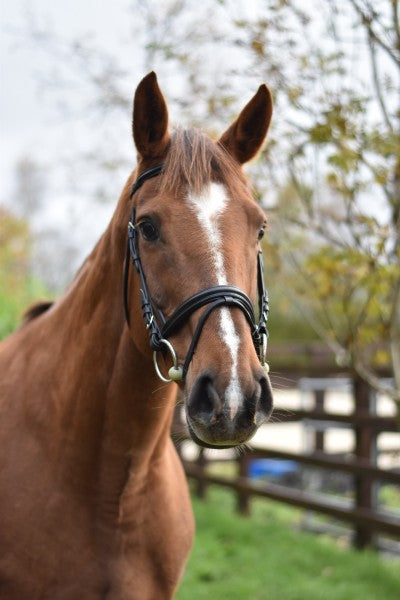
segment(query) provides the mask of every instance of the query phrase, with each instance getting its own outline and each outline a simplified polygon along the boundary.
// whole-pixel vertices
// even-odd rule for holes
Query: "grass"
[[[235,513],[234,494],[211,486],[206,502],[193,498],[197,526],[196,539],[183,581],[174,600],[353,600],[398,599],[400,587],[400,566],[398,562],[381,558],[371,551],[357,552],[340,546],[337,542],[326,536],[318,536],[296,530],[296,523],[299,519],[300,511],[276,503],[253,499],[251,518],[241,517]]]
[[[28,277],[20,286],[14,289],[4,276],[2,272],[0,263],[0,340],[11,334],[21,323],[23,314],[31,305],[37,301],[52,297],[52,295],[42,283],[36,277]]]
[[[393,485],[385,485],[380,488],[379,493],[379,502],[383,504],[386,508],[391,509],[395,509],[400,510],[400,487]]]

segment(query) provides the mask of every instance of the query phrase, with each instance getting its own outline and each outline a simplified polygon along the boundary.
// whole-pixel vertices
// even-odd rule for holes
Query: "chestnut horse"
[[[271,94],[264,84],[217,143],[196,130],[179,130],[169,134],[167,107],[153,72],[140,82],[134,98],[133,133],[139,163],[125,185],[110,224],[64,295],[57,302],[33,308],[20,329],[2,343],[0,353],[0,480],[0,598],[10,600],[83,600],[111,599],[161,600],[173,597],[190,550],[194,528],[190,502],[183,470],[169,435],[177,387],[158,379],[175,380],[184,392],[187,421],[193,439],[204,446],[226,447],[246,442],[272,412],[272,398],[265,360],[267,302],[262,283],[259,242],[265,228],[265,216],[254,200],[240,166],[257,154],[267,133],[272,110]],[[260,323],[255,323],[252,305],[260,294]]]

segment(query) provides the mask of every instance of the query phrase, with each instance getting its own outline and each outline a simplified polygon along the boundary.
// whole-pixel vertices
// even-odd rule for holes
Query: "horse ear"
[[[160,158],[164,155],[170,140],[170,136],[168,128],[168,112],[165,100],[157,82],[157,75],[152,71],[142,79],[135,92],[133,114],[133,136],[136,147],[142,159]]]
[[[255,156],[260,149],[267,134],[272,114],[273,105],[271,92],[265,84],[262,84],[255,95],[243,109],[238,117],[222,136],[219,141],[225,148],[238,162],[242,164],[248,161]]]

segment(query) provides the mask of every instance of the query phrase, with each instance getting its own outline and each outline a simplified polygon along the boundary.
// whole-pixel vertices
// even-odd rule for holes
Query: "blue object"
[[[278,478],[291,473],[297,472],[298,468],[298,463],[292,460],[276,459],[254,459],[249,463],[248,472],[248,476],[251,478],[261,477],[267,475],[276,478]]]

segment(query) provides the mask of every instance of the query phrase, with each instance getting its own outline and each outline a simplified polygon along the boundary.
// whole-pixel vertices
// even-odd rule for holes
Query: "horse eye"
[[[261,228],[260,229],[258,235],[258,240],[261,240],[263,238],[265,231],[263,227]]]
[[[141,222],[138,226],[141,234],[144,240],[149,241],[156,241],[159,237],[159,232],[157,227],[152,220],[147,219]]]

